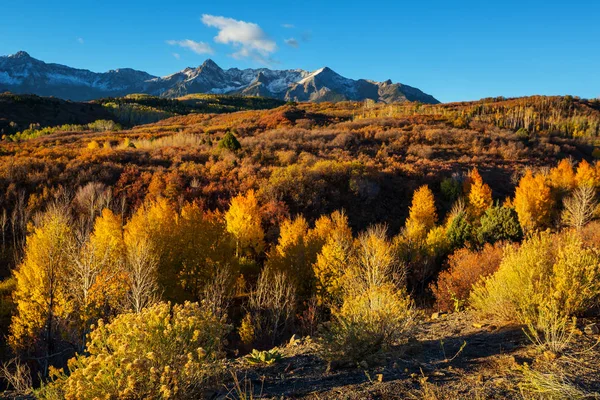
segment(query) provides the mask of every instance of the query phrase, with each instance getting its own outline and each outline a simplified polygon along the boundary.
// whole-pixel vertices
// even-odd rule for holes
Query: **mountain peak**
[[[9,58],[31,58],[31,57],[27,52],[23,51],[18,51],[18,52],[14,54],[9,56]]]
[[[318,76],[323,79],[342,79],[343,77],[339,74],[330,68],[326,66],[325,66],[316,71],[312,72],[312,76],[316,77]]]
[[[210,59],[205,60],[203,64],[202,63],[201,68],[214,69],[221,69],[213,60],[209,58]]]
[[[49,64],[31,57],[24,50],[10,56],[0,57],[0,87],[17,93],[50,94],[73,100],[87,100],[104,97],[118,97],[133,93],[141,93],[170,98],[195,93],[227,94],[261,96],[296,101],[340,101],[344,100],[361,101],[368,98],[383,102],[410,101],[418,101],[437,104],[437,100],[415,88],[399,84],[381,83],[361,79],[357,80],[346,78],[326,66],[312,72],[298,69],[294,70],[271,70],[266,68],[254,69],[249,68],[243,69],[232,68],[224,70],[211,59],[206,59],[201,65],[194,68],[187,68],[172,75],[161,77],[156,77],[142,71],[125,68],[99,73],[53,63]]]

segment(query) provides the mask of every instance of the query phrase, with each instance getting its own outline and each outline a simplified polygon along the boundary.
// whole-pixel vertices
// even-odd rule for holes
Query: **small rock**
[[[590,335],[598,335],[600,332],[600,328],[599,330],[598,324],[590,324],[586,326],[585,326],[584,330],[585,334]]]
[[[474,323],[471,325],[475,328],[479,328],[478,329],[485,327],[483,326],[486,326],[486,324],[478,323]]]
[[[432,320],[435,320],[440,318],[446,314],[448,314],[445,312],[436,312],[432,314],[431,317]]]
[[[363,362],[362,360],[359,364],[360,367],[364,369],[368,369],[368,364],[367,362],[363,360]]]

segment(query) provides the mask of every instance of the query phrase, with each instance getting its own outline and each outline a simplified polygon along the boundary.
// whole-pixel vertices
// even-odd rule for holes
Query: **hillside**
[[[109,119],[113,116],[109,111],[98,104],[73,102],[52,98],[45,98],[32,95],[19,95],[8,93],[0,93],[0,134],[11,134],[27,128],[32,124],[38,124],[43,127],[70,124],[86,124],[96,120]]]
[[[331,102],[276,103],[260,98],[188,95],[177,100],[136,95],[88,103],[93,107],[147,107],[174,115],[152,123],[122,128],[88,123],[0,141],[0,222],[2,265],[0,287],[0,333],[7,339],[0,352],[4,361],[18,355],[33,379],[19,391],[44,399],[112,397],[148,398],[164,392],[174,398],[281,398],[552,398],[596,398],[600,390],[597,365],[600,317],[600,223],[597,211],[600,185],[600,102],[567,96],[482,99],[475,102],[429,105],[417,103]],[[62,368],[71,367],[46,374],[46,365]],[[222,106],[223,113],[199,111]],[[231,112],[237,107],[265,108]],[[46,301],[51,295],[58,305]]]
[[[118,98],[104,98],[89,102],[73,102],[50,97],[41,97],[34,95],[18,95],[7,92],[0,94],[0,135],[11,135],[28,130],[33,133],[48,128],[54,128],[63,126],[67,129],[85,130],[84,125],[100,120],[109,120],[127,127],[154,122],[177,115],[186,115],[192,113],[225,113],[243,110],[268,109],[284,105],[283,101],[266,98],[247,96],[209,95],[191,95],[177,99],[170,99],[138,94],[134,94]],[[54,132],[61,129],[49,129]]]
[[[361,229],[372,223],[385,222],[396,232],[403,222],[410,199],[405,194],[423,183],[429,183],[436,192],[443,179],[477,166],[485,178],[493,181],[494,195],[502,199],[513,190],[515,176],[521,173],[524,165],[539,167],[552,165],[562,158],[591,159],[593,138],[598,135],[600,116],[596,102],[568,98],[533,97],[527,98],[433,106],[413,105],[366,105],[358,102],[287,105],[271,110],[237,112],[228,114],[192,114],[174,117],[128,130],[96,133],[64,132],[13,145],[2,144],[3,160],[11,162],[13,171],[23,160],[27,168],[38,170],[38,174],[27,174],[15,185],[41,193],[39,183],[76,188],[96,179],[126,196],[132,207],[141,203],[153,174],[174,174],[180,186],[177,196],[190,200],[199,195],[209,208],[223,207],[234,193],[260,187],[264,198],[285,206],[280,212],[305,215],[311,219],[339,208],[347,210],[353,226]],[[243,149],[235,154],[220,151],[216,145],[227,131],[234,131]],[[145,104],[171,113],[163,103],[173,104],[171,100],[150,99]],[[91,153],[86,147],[91,139],[111,147]],[[129,192],[129,184],[134,175],[141,187]],[[66,161],[49,164],[48,153]],[[126,139],[137,148],[121,148]],[[373,205],[365,209],[364,202]]]
[[[290,70],[273,70],[265,68],[241,70],[237,68],[223,70],[213,61],[209,59],[199,66],[194,68],[190,67],[165,77],[157,77],[141,71],[125,68],[99,73],[73,68],[58,64],[49,64],[31,57],[28,53],[21,51],[15,54],[0,57],[0,92],[8,90],[15,93],[34,94],[74,100],[88,100],[106,97],[121,97],[135,93],[142,93],[160,97],[175,98],[191,94],[224,94],[267,97],[287,101],[361,101],[367,99],[388,103],[411,101],[435,104],[440,101],[418,89],[404,84],[389,81],[379,82],[363,79],[356,80],[345,78],[326,67],[313,72],[298,69]]]

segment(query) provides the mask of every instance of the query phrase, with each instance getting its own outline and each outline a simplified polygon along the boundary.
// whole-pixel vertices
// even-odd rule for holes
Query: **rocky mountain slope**
[[[122,96],[134,93],[142,93],[170,98],[174,98],[195,93],[236,94],[269,97],[289,101],[337,101],[350,100],[359,101],[367,99],[387,103],[409,101],[416,101],[433,104],[440,103],[435,98],[414,87],[389,81],[379,82],[362,79],[356,80],[345,78],[327,67],[311,72],[299,69],[291,70],[273,70],[265,68],[241,70],[237,68],[223,70],[213,61],[209,59],[197,68],[189,68],[165,77],[157,77],[144,72],[126,68],[113,70],[103,73],[98,73],[57,64],[51,64],[35,59],[25,52],[21,51],[13,55],[0,57],[0,92],[7,91],[57,97],[73,100],[88,100],[111,96]]]

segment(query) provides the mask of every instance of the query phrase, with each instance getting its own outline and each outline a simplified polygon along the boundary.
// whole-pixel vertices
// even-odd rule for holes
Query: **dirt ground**
[[[207,396],[214,398],[253,398],[293,398],[316,399],[513,399],[529,397],[519,389],[523,378],[522,368],[525,363],[535,369],[546,372],[557,370],[566,372],[569,380],[592,398],[600,398],[600,371],[598,335],[587,335],[582,331],[586,321],[580,321],[581,333],[577,334],[568,355],[545,354],[532,345],[520,326],[498,326],[478,319],[468,311],[444,315],[436,319],[425,317],[417,326],[414,339],[382,355],[375,361],[357,366],[334,366],[318,356],[318,344],[310,339],[302,339],[279,349],[284,358],[273,365],[260,367],[248,365],[243,358],[231,362],[227,370],[237,371],[238,389],[232,379],[224,385],[222,390]]]

